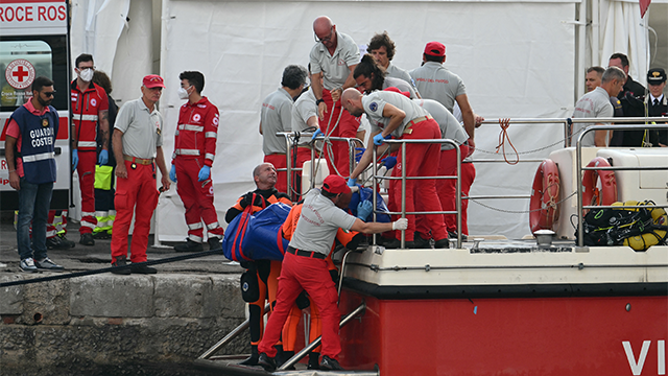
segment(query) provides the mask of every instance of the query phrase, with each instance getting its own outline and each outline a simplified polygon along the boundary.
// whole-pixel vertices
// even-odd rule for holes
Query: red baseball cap
[[[384,89],[383,91],[388,91],[398,93],[410,98],[410,93],[408,92],[402,91],[396,87],[392,87],[394,86]]]
[[[445,52],[446,48],[443,44],[439,42],[434,41],[427,43],[427,44],[425,48],[424,54],[434,56],[441,57],[445,56]]]
[[[323,182],[323,190],[333,194],[343,194],[351,192],[350,188],[347,184],[345,179],[337,175],[333,174],[326,177]]]
[[[149,75],[148,75],[143,78],[143,86],[150,89],[153,88],[160,87],[165,88],[164,82],[163,78],[158,75],[153,74]]]

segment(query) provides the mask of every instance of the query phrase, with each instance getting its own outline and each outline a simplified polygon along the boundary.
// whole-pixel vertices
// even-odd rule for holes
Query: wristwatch
[[[317,99],[315,103],[316,103],[316,106],[320,105],[319,104],[324,102],[324,99],[320,98],[321,99]]]

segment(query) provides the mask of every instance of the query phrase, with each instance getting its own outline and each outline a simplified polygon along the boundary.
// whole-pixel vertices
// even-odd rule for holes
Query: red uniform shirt
[[[75,79],[71,84],[72,118],[75,129],[73,137],[78,141],[76,148],[80,150],[97,150],[97,128],[99,111],[108,111],[109,106],[106,92],[100,87],[91,82],[89,88],[82,92],[77,85],[77,81]]]
[[[194,104],[187,102],[180,109],[177,129],[175,135],[175,142],[173,159],[177,157],[197,159],[203,158],[205,165],[211,167],[215,156],[216,144],[219,121],[219,113],[217,107],[210,103],[206,97],[202,97],[202,99]]]

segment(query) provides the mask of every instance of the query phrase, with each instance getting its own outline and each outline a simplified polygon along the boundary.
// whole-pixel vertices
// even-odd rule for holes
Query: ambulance
[[[57,170],[57,179],[54,185],[51,206],[52,210],[67,210],[70,202],[71,180],[70,133],[70,99],[69,86],[71,70],[69,44],[69,7],[67,1],[58,1],[0,0],[0,73],[0,170],[0,210],[18,210],[18,193],[9,185],[9,172],[5,154],[6,131],[11,114],[18,108],[31,99],[31,85],[36,77],[45,76],[54,81],[55,96],[52,104],[58,111],[60,124],[55,147]]]

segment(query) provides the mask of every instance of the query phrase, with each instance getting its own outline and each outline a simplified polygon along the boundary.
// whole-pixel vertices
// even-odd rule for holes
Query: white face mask
[[[182,87],[178,89],[178,95],[180,99],[184,100],[189,98],[188,90]]]
[[[79,71],[78,75],[82,80],[86,82],[90,82],[92,80],[94,73],[94,72],[92,69],[88,68],[84,69]]]

